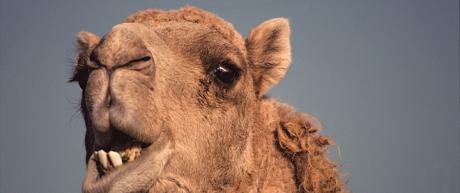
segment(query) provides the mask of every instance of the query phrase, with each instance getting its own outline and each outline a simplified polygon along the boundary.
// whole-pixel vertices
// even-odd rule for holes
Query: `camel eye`
[[[214,75],[216,79],[217,79],[226,86],[231,86],[234,82],[239,77],[240,71],[240,70],[233,65],[232,65],[228,62],[222,62],[214,71]]]

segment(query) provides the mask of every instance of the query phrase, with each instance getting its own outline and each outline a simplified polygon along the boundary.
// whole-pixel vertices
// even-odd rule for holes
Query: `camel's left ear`
[[[290,34],[290,29],[288,20],[284,18],[274,18],[266,21],[253,28],[249,34],[246,41],[246,48],[247,46],[249,60],[251,64],[251,70],[254,81],[257,94],[261,96],[267,92],[271,87],[279,82],[284,76],[287,71],[291,61]]]

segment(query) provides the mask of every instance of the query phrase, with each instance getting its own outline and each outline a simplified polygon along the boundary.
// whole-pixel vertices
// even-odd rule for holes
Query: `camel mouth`
[[[141,156],[150,145],[150,144],[142,142],[123,134],[121,134],[111,140],[110,144],[96,149],[94,153],[96,159],[97,165],[98,170],[101,176],[107,174],[115,169],[120,168],[140,158]]]

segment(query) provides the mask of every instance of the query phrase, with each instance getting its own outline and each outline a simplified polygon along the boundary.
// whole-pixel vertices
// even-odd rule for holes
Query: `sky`
[[[285,78],[268,94],[294,106],[300,111],[307,112],[319,117],[324,127],[323,134],[333,138],[338,146],[330,149],[330,154],[339,164],[350,189],[356,193],[449,193],[460,192],[459,31],[458,0],[361,0],[245,1],[241,0],[229,1],[193,1],[141,0],[137,1],[115,0],[82,1],[62,0],[10,1],[0,0],[0,193],[41,193],[80,192],[85,171],[83,138],[85,129],[83,120],[78,111],[80,95],[80,90],[77,84],[66,83],[71,73],[77,34],[81,29],[102,35],[128,15],[136,11],[148,8],[174,9],[189,4],[214,12],[233,24],[245,37],[252,27],[270,18],[285,17],[290,20],[293,61]]]

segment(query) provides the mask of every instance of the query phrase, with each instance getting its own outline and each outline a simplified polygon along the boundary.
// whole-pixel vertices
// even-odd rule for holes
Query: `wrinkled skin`
[[[148,10],[139,12],[114,27],[101,38],[89,32],[80,32],[78,36],[77,64],[72,79],[80,84],[82,91],[82,109],[87,129],[85,139],[88,166],[83,188],[84,193],[111,192],[115,193],[130,192],[340,192],[344,191],[338,172],[332,162],[328,161],[325,155],[325,147],[333,142],[319,135],[320,125],[314,117],[295,111],[290,107],[263,95],[284,76],[290,63],[289,25],[286,19],[279,18],[266,21],[253,29],[246,39],[242,38],[229,23],[212,14],[193,7],[186,7],[175,11]],[[107,172],[101,172],[95,150],[115,150],[132,141],[143,143],[142,155],[137,159]]]

